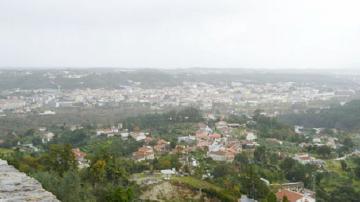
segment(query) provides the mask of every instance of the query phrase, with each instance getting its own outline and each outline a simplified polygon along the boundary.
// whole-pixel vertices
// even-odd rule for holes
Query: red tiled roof
[[[209,133],[203,130],[199,130],[195,132],[197,133],[194,135],[198,138],[207,138],[208,134]]]
[[[290,202],[295,202],[300,199],[303,198],[303,194],[296,192],[285,189],[281,189],[283,190],[279,190],[276,194],[276,196],[278,200],[282,200],[285,195]]]
[[[212,133],[214,134],[210,134],[209,137],[210,138],[214,139],[221,138],[221,135],[217,133]]]
[[[84,158],[87,154],[83,152],[81,152],[79,148],[76,148],[72,149],[72,151],[76,159],[77,157],[77,159],[80,158]]]

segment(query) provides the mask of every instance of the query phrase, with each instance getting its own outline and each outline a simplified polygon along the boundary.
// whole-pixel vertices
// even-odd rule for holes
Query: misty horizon
[[[37,0],[29,2],[4,0],[0,2],[0,24],[2,28],[0,39],[1,68],[47,68],[115,67],[128,68],[163,68],[167,69],[199,67],[262,69],[355,69],[359,67],[360,59],[357,55],[360,51],[360,25],[359,2],[353,0],[340,3],[336,1],[309,1],[291,2],[282,0],[272,1],[235,1],[229,0],[221,2],[213,1],[202,1],[192,2],[155,0],[150,2],[141,0],[128,2],[116,1],[99,2],[95,1],[41,1]]]

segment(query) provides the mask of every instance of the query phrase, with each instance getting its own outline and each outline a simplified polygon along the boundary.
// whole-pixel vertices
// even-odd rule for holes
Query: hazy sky
[[[138,67],[233,67],[256,68],[360,68],[360,0],[354,0],[157,0],[15,0],[0,0],[0,66],[32,66],[85,67],[89,66]]]

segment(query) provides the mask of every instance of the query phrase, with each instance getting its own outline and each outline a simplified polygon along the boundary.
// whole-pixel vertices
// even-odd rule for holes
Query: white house
[[[141,141],[146,139],[146,136],[144,132],[133,132],[129,134],[131,135],[130,136],[136,140],[137,141]]]
[[[248,132],[246,136],[246,140],[250,141],[254,141],[258,138],[257,137],[253,132]]]

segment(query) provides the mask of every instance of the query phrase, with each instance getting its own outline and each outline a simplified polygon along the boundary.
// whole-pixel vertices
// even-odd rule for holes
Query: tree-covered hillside
[[[360,129],[360,100],[354,100],[342,106],[335,106],[328,109],[318,110],[309,110],[305,113],[297,114],[291,114],[285,115],[279,118],[284,122],[290,124],[299,125],[303,125],[307,127],[317,127],[332,128],[336,128],[346,130],[355,130]]]

